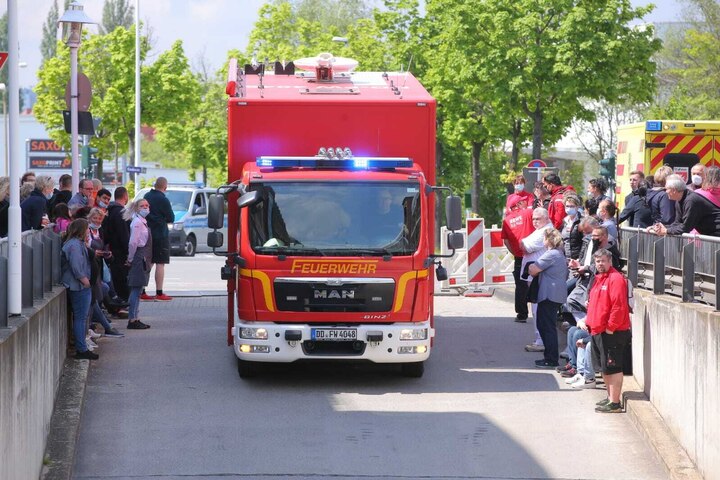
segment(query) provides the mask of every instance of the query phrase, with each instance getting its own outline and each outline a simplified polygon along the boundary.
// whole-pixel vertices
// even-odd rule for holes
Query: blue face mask
[[[102,226],[94,223],[90,223],[89,226],[92,229],[97,230]]]
[[[99,201],[98,203],[98,207],[103,209],[108,207],[108,204],[104,203],[106,202]]]
[[[150,210],[148,209],[140,209],[138,213],[140,213],[138,214],[144,218],[150,213]]]
[[[572,207],[574,208],[568,208],[566,209],[566,213],[571,216],[575,216],[577,213],[577,208]]]
[[[47,200],[50,200],[53,196],[53,192],[49,193],[44,195]]]
[[[524,191],[525,185],[523,184],[516,184],[514,187],[515,191],[518,192]]]

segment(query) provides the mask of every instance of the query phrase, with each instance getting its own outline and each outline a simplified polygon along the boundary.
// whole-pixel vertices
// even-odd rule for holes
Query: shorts
[[[623,373],[624,365],[625,361],[631,361],[631,359],[626,357],[627,348],[631,340],[631,330],[617,331],[612,334],[603,333],[592,336],[592,352],[594,365],[605,374],[610,375],[619,373]]]
[[[157,264],[170,264],[170,249],[169,238],[165,237],[160,239],[153,238],[152,249],[152,263]]]

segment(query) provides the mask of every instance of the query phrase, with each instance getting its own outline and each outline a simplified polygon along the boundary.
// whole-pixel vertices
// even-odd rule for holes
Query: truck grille
[[[274,283],[274,292],[279,311],[308,312],[388,312],[392,307],[395,291],[395,282],[391,279],[276,279]]]

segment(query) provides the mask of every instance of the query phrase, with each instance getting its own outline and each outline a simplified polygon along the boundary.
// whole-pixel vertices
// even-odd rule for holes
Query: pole
[[[3,106],[4,140],[4,169],[5,175],[9,175],[9,155],[8,150],[9,148],[8,143],[9,139],[8,130],[7,104],[7,87],[3,91]]]
[[[78,135],[78,93],[77,74],[78,52],[78,47],[70,45],[70,52],[71,71],[70,75],[71,97],[70,101],[71,119],[71,169],[73,188],[78,188],[80,179],[79,170]]]
[[[135,145],[134,166],[140,166],[141,156],[141,101],[140,54],[140,0],[135,1],[136,22],[135,55]],[[133,173],[133,181],[135,184],[136,193],[139,189],[137,173]]]
[[[20,193],[19,181],[22,175],[24,158],[19,149],[18,140],[20,136],[19,127],[19,66],[18,15],[17,0],[7,0],[8,44],[8,80],[7,93],[9,97],[9,129],[8,136],[10,199],[8,227],[8,314],[13,315],[20,315],[22,310],[22,255]]]

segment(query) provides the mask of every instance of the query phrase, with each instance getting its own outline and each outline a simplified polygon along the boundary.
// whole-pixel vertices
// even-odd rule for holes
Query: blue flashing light
[[[355,169],[359,170],[382,169],[412,168],[413,164],[412,160],[408,158],[396,157],[360,157],[346,158],[306,157],[269,157],[261,156],[256,159],[257,166],[263,168],[287,168],[336,169]]]
[[[647,121],[646,124],[646,131],[648,131],[657,132],[662,131],[662,122],[660,121]]]

